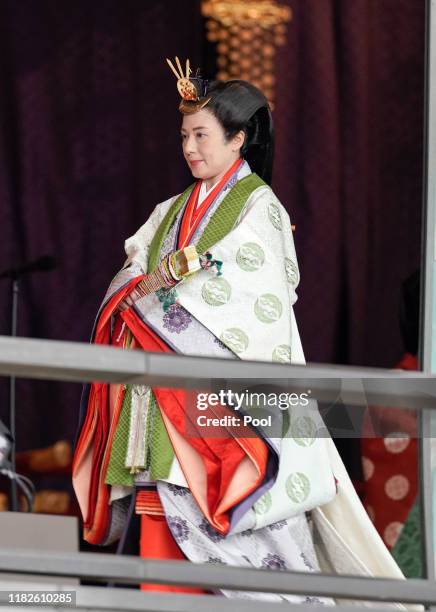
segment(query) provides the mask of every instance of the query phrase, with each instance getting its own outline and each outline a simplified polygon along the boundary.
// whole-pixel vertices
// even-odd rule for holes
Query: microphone
[[[4,467],[8,465],[8,456],[10,452],[13,440],[13,439],[9,430],[3,423],[0,419],[0,468]]]
[[[0,279],[7,278],[16,279],[26,274],[29,274],[38,271],[49,271],[55,269],[57,265],[55,257],[50,255],[44,255],[33,261],[19,266],[8,269],[0,273]]]

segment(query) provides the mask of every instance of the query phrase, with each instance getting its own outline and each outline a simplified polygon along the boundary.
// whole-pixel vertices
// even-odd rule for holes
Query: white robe
[[[289,347],[291,363],[306,363],[293,311],[293,305],[297,298],[295,291],[299,280],[289,216],[269,187],[263,186],[256,189],[249,198],[233,231],[210,250],[214,258],[224,261],[222,277],[216,278],[213,272],[204,270],[176,288],[180,304],[241,358],[269,361],[286,361],[285,347]],[[312,510],[313,521],[322,539],[324,551],[319,550],[319,561],[324,570],[340,573],[403,579],[402,573],[381,539],[358,498],[341,459],[332,440],[326,437],[323,441],[330,462],[330,466],[338,482],[337,493],[330,502],[316,507]],[[148,248],[159,225],[175,198],[171,198],[156,207],[149,219],[125,244],[128,262],[136,262],[142,269],[147,270]],[[254,304],[260,291],[268,296],[256,313],[254,309],[247,309],[247,295],[251,292]],[[254,247],[248,250],[248,258],[237,261],[241,244],[260,245],[261,251]],[[277,284],[277,243],[280,243],[285,264],[278,272],[280,278]],[[292,313],[289,318],[278,316],[285,301],[284,311]],[[263,258],[262,271],[256,277],[259,258]],[[206,298],[199,301],[198,296],[201,291]],[[257,325],[257,333],[251,334],[252,327]],[[243,293],[239,292],[241,283],[245,283]],[[288,289],[287,293],[282,292],[285,285]],[[227,330],[239,330],[233,334]],[[231,279],[231,288],[226,278]],[[265,320],[270,324],[262,326]]]

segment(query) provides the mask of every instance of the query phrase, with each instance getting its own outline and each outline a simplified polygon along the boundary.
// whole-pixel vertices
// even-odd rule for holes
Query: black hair
[[[260,176],[267,184],[271,185],[274,153],[274,132],[272,118],[267,99],[257,87],[243,80],[233,80],[224,82],[216,81],[211,83],[207,89],[206,96],[212,98],[204,108],[212,113],[217,119],[224,129],[226,140],[230,140],[241,130],[245,132],[245,139],[241,151],[241,155],[249,163],[251,170]]]

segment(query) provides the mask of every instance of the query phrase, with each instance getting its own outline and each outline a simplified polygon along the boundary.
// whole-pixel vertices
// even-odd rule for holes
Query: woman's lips
[[[196,166],[203,161],[201,160],[190,160],[189,162],[191,166]]]

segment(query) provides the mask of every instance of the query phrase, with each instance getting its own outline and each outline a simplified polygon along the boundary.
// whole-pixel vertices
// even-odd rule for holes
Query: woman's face
[[[226,143],[224,130],[219,122],[212,113],[204,108],[192,114],[184,115],[181,129],[183,153],[185,158],[194,177],[206,181],[208,188],[216,183],[225,173],[228,169],[240,156],[240,149],[244,140],[244,132],[240,132]]]

